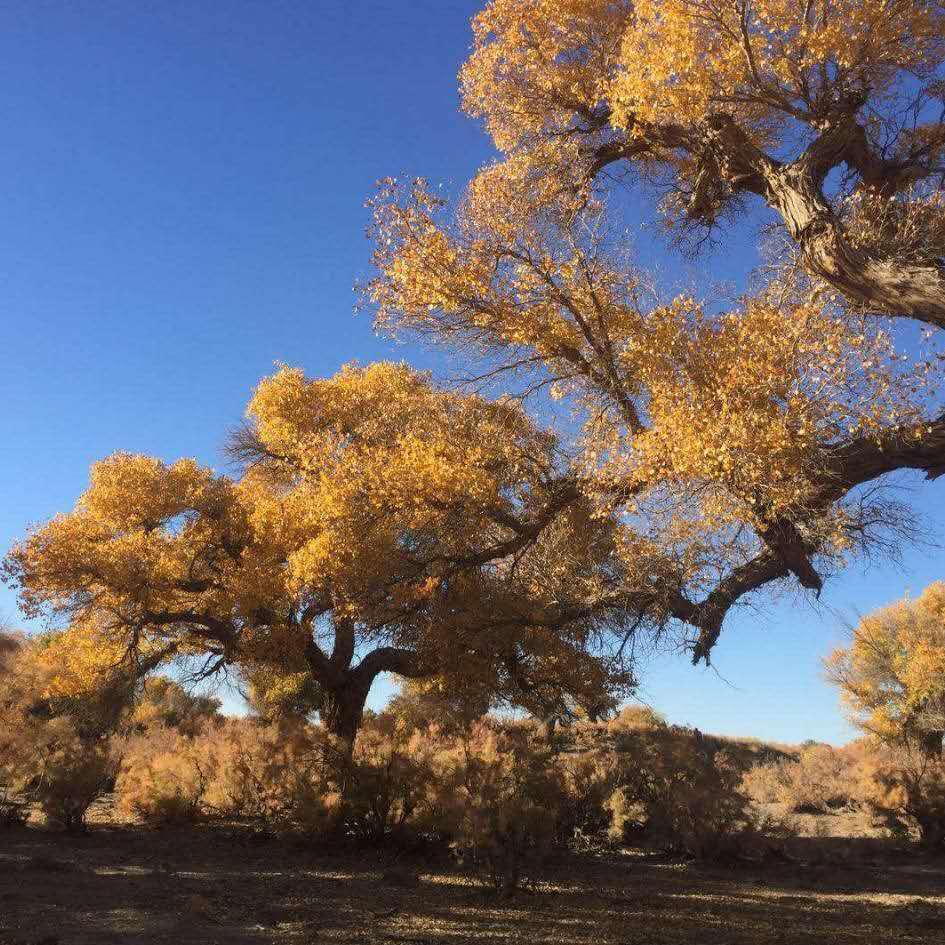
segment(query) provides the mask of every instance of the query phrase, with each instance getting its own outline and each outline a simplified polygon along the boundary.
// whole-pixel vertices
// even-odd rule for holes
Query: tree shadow
[[[0,833],[0,945],[102,945],[242,943],[355,942],[454,943],[488,941],[670,945],[712,945],[857,943],[945,941],[945,903],[942,880],[931,861],[888,860],[885,867],[797,863],[716,868],[641,857],[562,856],[550,865],[541,882],[507,900],[494,897],[482,884],[443,862],[381,850],[328,848],[307,842],[258,834],[248,828],[203,827],[158,831],[127,827],[97,828],[79,839],[27,827]]]

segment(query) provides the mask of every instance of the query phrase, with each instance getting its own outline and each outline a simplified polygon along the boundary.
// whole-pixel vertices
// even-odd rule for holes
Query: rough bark
[[[355,666],[351,666],[355,648],[355,628],[350,620],[341,620],[335,624],[335,643],[331,657],[327,656],[313,639],[308,644],[306,655],[310,671],[322,690],[322,699],[319,709],[320,718],[328,731],[352,746],[362,723],[364,709],[368,695],[378,675],[386,671],[408,678],[416,678],[429,674],[411,651],[396,647],[380,647],[370,652]]]
[[[844,165],[858,176],[863,186],[888,196],[937,172],[923,157],[888,160],[873,153],[865,132],[852,113],[838,115],[794,162],[781,162],[756,147],[746,132],[726,113],[710,115],[699,129],[636,127],[632,135],[599,148],[590,161],[589,172],[592,177],[614,162],[679,152],[696,161],[687,214],[693,221],[711,224],[730,197],[747,192],[761,197],[781,218],[789,234],[797,242],[807,269],[862,309],[891,316],[906,317],[945,328],[945,271],[941,265],[908,263],[894,256],[871,255],[852,246],[836,213],[823,192],[823,182],[832,169]]]
[[[323,724],[328,731],[352,747],[362,723],[364,709],[369,690],[349,684],[338,689],[325,690],[319,709],[319,715]]]

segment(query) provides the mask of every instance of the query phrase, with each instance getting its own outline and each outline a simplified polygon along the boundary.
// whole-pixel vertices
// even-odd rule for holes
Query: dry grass
[[[308,843],[260,835],[243,828],[219,826],[156,831],[109,822],[108,804],[99,807],[91,834],[75,839],[29,826],[0,833],[0,945],[240,945],[254,943],[410,943],[414,945],[460,945],[476,942],[568,943],[594,945],[770,945],[812,945],[945,942],[945,889],[938,864],[905,856],[876,841],[800,840],[797,854],[808,862],[711,869],[629,853],[604,857],[565,856],[552,863],[541,886],[503,901],[441,859],[395,859],[393,854],[370,850],[332,851]]]

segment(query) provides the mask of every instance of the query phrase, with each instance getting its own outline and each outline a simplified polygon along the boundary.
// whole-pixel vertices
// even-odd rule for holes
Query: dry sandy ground
[[[645,858],[641,855],[570,856],[550,865],[542,885],[500,901],[445,862],[399,861],[379,851],[329,852],[307,844],[219,826],[183,831],[97,825],[86,837],[72,838],[33,827],[0,831],[0,945],[230,945],[316,943],[410,943],[414,945],[460,945],[464,943],[586,943],[590,945],[740,945],[744,943],[829,945],[903,943],[945,945],[945,864],[890,857],[855,866],[785,864],[716,869]]]

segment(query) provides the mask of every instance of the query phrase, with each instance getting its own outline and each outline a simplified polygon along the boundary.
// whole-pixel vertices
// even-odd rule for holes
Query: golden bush
[[[391,836],[402,836],[420,813],[434,778],[433,758],[445,739],[436,727],[414,729],[392,715],[385,713],[370,721],[362,730],[354,747],[351,759],[343,764],[339,772],[343,780],[345,815],[349,828],[361,838],[379,841]]]
[[[781,805],[795,813],[823,814],[842,807],[856,805],[858,777],[857,768],[858,761],[854,753],[824,744],[812,744],[802,748],[795,760],[778,760],[753,766],[744,776],[742,788],[756,803]]]
[[[340,821],[341,801],[333,773],[337,768],[337,748],[321,729],[299,721],[264,724],[251,720],[230,720],[215,736],[218,742],[219,762],[217,772],[208,792],[207,806],[219,815],[256,820],[276,829],[318,834],[330,832]]]
[[[504,728],[484,720],[473,724],[467,734],[444,747],[436,756],[430,808],[431,822],[450,838],[455,852],[485,875],[499,894],[509,894],[537,870],[554,845],[558,820],[564,801],[565,789],[561,773],[551,762],[548,748],[534,739],[526,729]]]
[[[872,752],[867,755],[861,768],[860,790],[864,803],[880,824],[898,838],[918,841],[923,848],[941,851],[945,845],[945,757],[931,756],[907,744],[891,747],[877,744]]]
[[[116,793],[119,810],[126,814],[154,824],[193,823],[205,814],[206,794],[215,775],[218,761],[210,739],[195,739],[181,734],[178,730],[158,725],[131,739],[126,747],[116,785]]]
[[[618,740],[622,776],[618,795],[609,801],[613,816],[612,832],[621,831],[625,837],[632,828],[638,828],[647,841],[668,850],[702,859],[719,859],[737,854],[740,841],[754,826],[748,797],[740,788],[743,772],[731,753],[719,748],[717,740],[692,731],[663,725],[642,737],[636,734]]]

